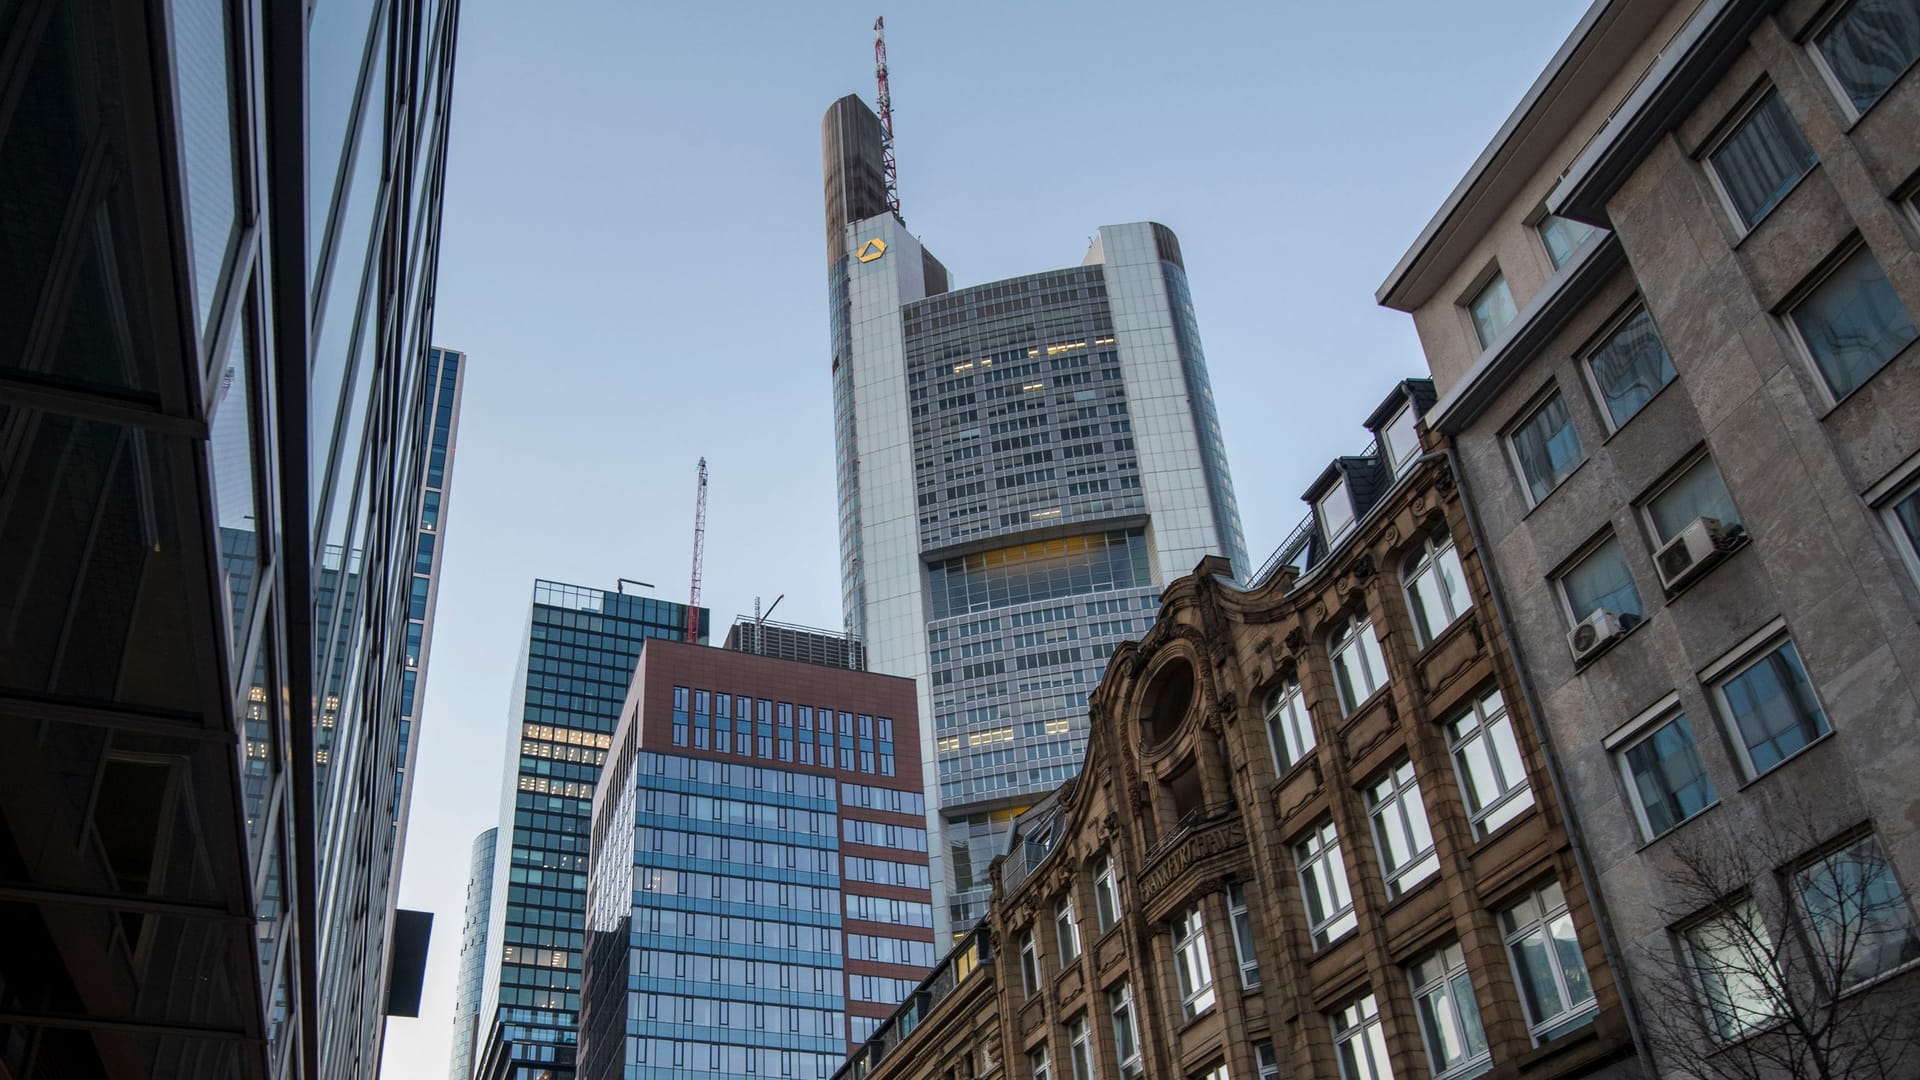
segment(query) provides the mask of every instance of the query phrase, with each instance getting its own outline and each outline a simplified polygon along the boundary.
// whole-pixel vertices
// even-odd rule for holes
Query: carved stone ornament
[[[1304,629],[1301,625],[1297,624],[1288,630],[1284,638],[1284,643],[1289,651],[1296,655],[1304,651],[1306,644],[1306,637]],[[1284,663],[1280,666],[1284,668]]]
[[[1351,563],[1350,576],[1358,583],[1363,583],[1371,578],[1375,571],[1375,563],[1371,552],[1363,552]]]

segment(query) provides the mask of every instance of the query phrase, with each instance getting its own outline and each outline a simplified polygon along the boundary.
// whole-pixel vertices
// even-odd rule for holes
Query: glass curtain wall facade
[[[644,641],[685,638],[688,606],[650,597],[537,580],[509,720],[509,746],[518,746],[505,771],[489,924],[487,969],[478,1024],[483,1033],[475,1075],[516,1080],[565,1080],[573,1075],[586,899],[586,873],[591,801]],[[699,625],[711,625],[703,608]]]
[[[480,1005],[488,954],[487,934],[498,832],[497,828],[491,828],[476,836],[472,849],[464,919],[455,988],[454,1031],[450,1061],[449,1080],[469,1080],[473,1073]]]
[[[411,791],[408,779],[417,749],[412,733],[422,711],[440,569],[444,558],[443,535],[450,502],[450,486],[466,360],[464,353],[431,346],[424,381],[425,466],[423,470],[415,553],[410,588],[398,755],[401,773],[396,789],[397,807],[407,802]],[[404,833],[397,847],[404,851]],[[396,808],[396,826],[402,824]]]
[[[1115,646],[1151,626],[1161,587],[1212,554],[1226,555],[1240,578],[1249,571],[1245,547],[1178,239],[1158,223],[1104,226],[1080,265],[956,290],[897,217],[860,201],[873,187],[863,140],[872,113],[851,97],[828,110],[825,142],[829,238],[829,296],[845,620],[867,647],[871,669],[919,680],[926,790],[937,798],[935,876],[947,892],[941,927],[970,927],[984,912],[988,867],[1014,814],[1078,770],[1086,738],[1085,704]]]
[[[0,920],[0,1072],[12,1076],[337,1077],[377,1073],[387,992],[399,820],[406,625],[428,425],[426,380],[458,0],[329,0],[285,6],[247,0],[105,1],[91,4],[25,3],[0,12],[0,316],[0,646],[0,877],[10,883]]]
[[[595,802],[578,1075],[584,1080],[664,1080],[691,1075],[825,1078],[924,977],[936,954],[926,857],[925,800],[915,775],[899,776],[889,767],[896,752],[917,758],[913,727],[895,722],[916,700],[911,681],[759,655],[654,642],[644,652]]]

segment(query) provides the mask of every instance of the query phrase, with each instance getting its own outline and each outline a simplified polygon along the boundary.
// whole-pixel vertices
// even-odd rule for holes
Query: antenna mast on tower
[[[897,165],[895,155],[887,56],[884,34],[884,17],[878,17],[874,23],[877,93],[876,104],[882,131],[882,157],[886,205],[897,219],[901,214],[897,180]]]
[[[697,645],[700,629],[700,605],[703,564],[703,557],[708,481],[708,467],[703,456],[698,462],[697,490],[689,601],[686,630],[686,642]]]

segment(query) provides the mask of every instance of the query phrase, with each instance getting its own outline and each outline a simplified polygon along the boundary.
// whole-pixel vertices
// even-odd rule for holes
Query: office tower
[[[618,1080],[630,1076],[709,1075],[825,1078],[915,988],[936,959],[923,796],[913,769],[894,769],[895,760],[917,761],[916,726],[896,721],[915,706],[912,681],[825,665],[670,642],[649,642],[640,658],[594,801],[578,1073],[582,1080]]]
[[[445,550],[440,540],[450,508],[451,482],[465,372],[465,353],[430,346],[425,380],[425,466],[422,473],[417,545],[410,588],[406,648],[407,667],[402,684],[399,756],[402,774],[395,788],[402,805],[410,800],[410,771],[418,748],[412,732],[423,707],[440,570]],[[404,833],[397,847],[404,852]]]
[[[534,583],[528,627],[515,678],[515,695],[508,712],[508,744],[519,749],[506,762],[487,932],[488,956],[478,1024],[476,1075],[486,1080],[566,1080],[572,1076],[578,1012],[591,800],[645,640],[685,638],[689,607],[651,597],[592,588],[541,580]],[[710,623],[702,608],[700,626]]]
[[[927,790],[937,796],[935,870],[950,894],[941,925],[968,926],[982,913],[988,863],[1015,812],[1077,771],[1086,733],[1084,703],[1113,648],[1151,623],[1160,588],[1210,554],[1225,554],[1237,575],[1249,569],[1178,240],[1158,223],[1103,226],[1081,265],[955,290],[942,267],[878,198],[879,122],[852,96],[831,106],[823,123],[832,355],[844,608],[847,630],[867,647],[870,669],[917,679]]]
[[[1764,1054],[1796,1060],[1846,1047],[1832,1074],[1887,1075],[1915,1069],[1910,1026],[1882,1027],[1879,1015],[1916,1016],[1920,861],[1912,778],[1920,771],[1920,435],[1920,285],[1915,198],[1920,21],[1911,4],[1782,5],[1739,0],[1709,4],[1596,3],[1376,294],[1384,305],[1412,313],[1441,398],[1428,421],[1459,456],[1463,485],[1479,517],[1551,749],[1565,764],[1569,807],[1620,948],[1646,1048],[1659,1075],[1702,1075]]]
[[[498,829],[491,828],[476,836],[472,849],[455,993],[453,1046],[450,1058],[449,1080],[471,1080],[478,1034],[478,1021],[488,956],[488,922],[490,915]]]
[[[1227,561],[1215,557],[1167,588],[1154,630],[1119,650],[1089,704],[1094,723],[1083,773],[1024,813],[997,869],[988,915],[838,1075],[863,1080],[936,1080],[957,1065],[960,1076],[1449,1078],[1497,1075],[1629,1078],[1634,1046],[1602,928],[1566,831],[1555,776],[1536,734],[1470,519],[1446,459],[1423,453],[1417,423],[1435,399],[1425,379],[1400,383],[1367,420],[1368,450],[1334,459],[1304,494],[1308,515],[1249,586],[1230,583]]]
[[[407,589],[416,553],[428,359],[457,3],[409,0],[385,5],[101,2],[9,5],[0,25],[0,463],[0,878],[8,883],[0,917],[0,1072],[12,1076],[352,1077],[378,1071],[385,1006],[411,988],[390,986],[400,737]]]

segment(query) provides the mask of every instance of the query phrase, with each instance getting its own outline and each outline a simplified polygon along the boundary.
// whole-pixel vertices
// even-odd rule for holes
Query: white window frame
[[[1893,543],[1916,585],[1920,587],[1920,538],[1909,537],[1898,519],[1896,508],[1908,498],[1920,497],[1920,455],[1915,455],[1865,493],[1865,499],[1875,510],[1888,530]]]
[[[1341,706],[1343,717],[1352,715],[1390,684],[1390,678],[1381,644],[1373,629],[1370,617],[1362,612],[1345,616],[1337,622],[1328,639],[1329,658],[1333,669],[1336,694]],[[1350,687],[1351,679],[1343,683],[1340,677],[1342,655],[1350,655],[1358,659],[1360,671],[1368,676],[1373,683],[1362,692],[1356,687]],[[1378,664],[1379,672],[1372,671],[1372,664]],[[1347,700],[1351,689],[1355,699]]]
[[[1333,1031],[1337,1063],[1341,1080],[1392,1080],[1393,1074],[1385,1040],[1384,1025],[1375,995],[1369,991],[1349,1000],[1327,1016]],[[1356,1055],[1365,1071],[1357,1073],[1347,1067],[1347,1054],[1342,1052],[1349,1046],[1357,1043]]]
[[[1519,817],[1536,804],[1526,766],[1526,747],[1518,740],[1518,729],[1498,687],[1472,699],[1464,710],[1451,717],[1445,726],[1449,749],[1477,842],[1483,840]],[[1477,738],[1488,747],[1487,760],[1503,785],[1495,798],[1486,801],[1478,798],[1470,771],[1462,765],[1462,752]],[[1506,723],[1522,773],[1516,778],[1506,778],[1497,753],[1492,752],[1494,727],[1502,721]],[[1455,727],[1468,718],[1473,720],[1472,729],[1463,733],[1456,733]],[[1508,804],[1519,800],[1525,801],[1507,813]],[[1501,818],[1497,824],[1487,824],[1493,818]],[[1477,803],[1478,811],[1471,809]]]
[[[1484,1022],[1472,986],[1471,972],[1466,962],[1462,945],[1457,940],[1443,943],[1411,959],[1405,966],[1412,989],[1416,1019],[1434,1080],[1447,1080],[1469,1074],[1477,1075],[1491,1060],[1491,1047],[1485,1033]],[[1439,1050],[1429,1037],[1428,1026],[1422,1019],[1422,1002],[1432,996],[1444,994],[1444,1008],[1430,1007],[1437,1021],[1446,1024],[1464,1049],[1470,1044],[1466,1022],[1458,1003],[1463,982],[1469,1000],[1473,1003],[1474,1022],[1479,1031],[1480,1051],[1466,1055],[1450,1066],[1440,1059]],[[1438,970],[1424,983],[1419,981],[1415,968],[1434,959]],[[1449,953],[1459,953],[1457,961]]]
[[[1108,992],[1108,1002],[1112,1023],[1116,1061],[1123,1076],[1136,1076],[1142,1071],[1143,1065],[1138,1020],[1129,982],[1123,981]],[[1130,1046],[1132,1053],[1126,1053]]]
[[[1834,6],[1804,37],[1807,50],[1813,56],[1815,64],[1850,124],[1859,120],[1881,102],[1915,65],[1916,61],[1909,61],[1908,66],[1895,76],[1873,101],[1863,108],[1856,103],[1839,78],[1825,52],[1820,45],[1820,39],[1858,5],[1853,0]]]
[[[1088,1011],[1084,1009],[1069,1021],[1067,1028],[1070,1046],[1070,1061],[1074,1080],[1096,1080],[1091,1028]]]
[[[1569,480],[1587,460],[1588,452],[1570,406],[1565,406],[1566,398],[1556,381],[1550,380],[1542,392],[1521,409],[1518,417],[1503,428],[1500,437],[1506,456],[1517,480],[1524,500],[1529,508],[1540,505]],[[1524,464],[1517,451],[1515,436],[1555,399],[1559,398],[1567,409],[1569,428],[1573,431],[1580,450],[1580,458],[1567,469],[1565,474],[1556,479],[1536,498]]]
[[[1027,1054],[1029,1070],[1029,1080],[1051,1080],[1050,1060],[1047,1045],[1043,1042]]]
[[[1510,280],[1505,277],[1504,270],[1496,261],[1468,291],[1461,303],[1474,339],[1480,352],[1484,352],[1503,338],[1511,327],[1519,321],[1521,308],[1513,294]],[[1514,315],[1488,338],[1483,336],[1481,325],[1474,312],[1475,305],[1498,282],[1506,292],[1509,304],[1514,308]]]
[[[1726,187],[1713,160],[1714,156],[1744,128],[1762,104],[1771,98],[1780,96],[1778,86],[1770,81],[1754,89],[1729,116],[1720,130],[1699,154],[1698,159],[1739,238],[1743,239],[1767,219],[1821,163],[1816,150],[1811,164],[1783,190],[1771,205],[1762,210],[1752,223],[1748,223]],[[1803,143],[1812,149],[1800,120],[1781,97],[1781,104]]]
[[[1352,530],[1357,523],[1358,518],[1346,479],[1343,474],[1329,491],[1316,500],[1316,508],[1324,537],[1330,547]],[[1344,518],[1336,529],[1328,515],[1327,506],[1337,500],[1344,513]]]
[[[1862,388],[1879,377],[1896,359],[1915,346],[1914,340],[1909,342],[1887,358],[1857,385],[1843,393],[1836,393],[1805,337],[1795,313],[1848,263],[1863,253],[1878,265],[1883,276],[1887,276],[1885,265],[1874,251],[1861,240],[1855,239],[1832,257],[1807,284],[1797,291],[1781,317],[1820,396],[1830,408],[1851,397]],[[1894,299],[1911,322],[1915,318],[1895,291]],[[1892,289],[1892,280],[1889,276],[1888,283]]]
[[[1624,307],[1591,339],[1592,343],[1579,352],[1578,366],[1606,431],[1610,434],[1615,433],[1640,415],[1667,387],[1678,381],[1678,369],[1673,363],[1672,354],[1646,306],[1643,298],[1637,296]],[[1649,396],[1649,400],[1624,421],[1616,423],[1607,402],[1607,397],[1593,370],[1593,359],[1637,314],[1645,313],[1668,358],[1668,365],[1674,375]]]
[[[1398,900],[1438,872],[1437,849],[1411,760],[1402,758],[1366,786],[1365,793],[1370,823],[1374,833],[1375,845],[1389,901]],[[1389,867],[1390,838],[1396,831],[1404,846],[1413,849],[1401,866]],[[1418,832],[1426,832],[1426,845],[1416,849]],[[1376,794],[1383,785],[1389,790],[1383,799]],[[1415,829],[1416,814],[1419,828]]]
[[[1119,922],[1122,912],[1120,896],[1117,886],[1117,863],[1112,853],[1104,853],[1096,859],[1094,884],[1096,901],[1096,916],[1100,931],[1103,933]]]
[[[1711,452],[1704,448],[1684,459],[1636,503],[1636,509],[1648,537],[1655,550],[1672,541],[1674,536],[1662,536],[1653,513],[1653,504],[1675,487],[1683,478],[1704,463],[1713,469],[1733,511],[1733,519],[1727,523],[1744,529],[1744,523],[1724,476]]]
[[[1567,576],[1585,564],[1611,543],[1617,547],[1630,584],[1640,608],[1639,612],[1617,611],[1629,630],[1647,621],[1649,614],[1646,599],[1640,594],[1639,585],[1625,547],[1616,533],[1609,529],[1582,548],[1551,575],[1553,590],[1569,629],[1579,626],[1584,618],[1576,613],[1566,586]],[[1624,621],[1630,618],[1636,620],[1629,625]]]
[[[1602,743],[1613,755],[1617,772],[1625,790],[1643,840],[1650,842],[1668,834],[1719,803],[1718,790],[1712,786],[1710,773],[1706,774],[1710,798],[1697,812],[1674,821],[1666,830],[1655,832],[1628,757],[1630,752],[1654,737],[1673,723],[1685,722],[1692,734],[1695,754],[1701,761],[1704,769],[1704,756],[1700,752],[1698,735],[1688,714],[1678,707],[1677,695],[1669,695],[1657,711],[1631,722],[1632,732],[1617,739],[1610,737]]]
[[[1279,1059],[1271,1041],[1267,1041],[1255,1045],[1255,1062],[1258,1073],[1258,1080],[1279,1080],[1280,1074]]]
[[[1230,926],[1242,989],[1251,990],[1260,987],[1262,982],[1249,905],[1246,899],[1244,882],[1232,881],[1228,887]]]
[[[1787,629],[1783,618],[1777,618],[1728,651],[1701,672],[1700,679],[1707,688],[1714,711],[1733,749],[1744,778],[1750,781],[1775,771],[1831,737],[1833,730],[1831,717],[1796,642]],[[1746,672],[1784,646],[1793,647],[1820,713],[1821,732],[1763,772],[1756,769],[1737,717],[1725,693],[1725,685]]]
[[[1413,403],[1409,400],[1405,402],[1379,430],[1379,442],[1391,472],[1396,477],[1404,473],[1418,457],[1422,448],[1418,440],[1417,429],[1419,418],[1414,413]],[[1403,420],[1407,420],[1406,434],[1412,441],[1412,445],[1403,450],[1394,444],[1393,431]]]
[[[1310,712],[1305,705],[1303,692],[1298,680],[1289,679],[1269,694],[1264,716],[1276,774],[1281,776],[1312,753],[1317,745]]]
[[[1920,933],[1920,920],[1916,916],[1912,901],[1876,833],[1864,832],[1829,846],[1815,856],[1805,859],[1795,867],[1788,885],[1795,915],[1801,922],[1807,948],[1813,955],[1816,978],[1824,984],[1827,976],[1826,965],[1832,960],[1825,954],[1823,933],[1814,923],[1806,902],[1803,880],[1812,869],[1851,854],[1863,845],[1872,844],[1881,870],[1890,882],[1906,914],[1906,930],[1910,937]],[[1911,970],[1920,959],[1907,959],[1837,986],[1826,986],[1827,991],[1836,995],[1881,981],[1896,972]],[[1865,916],[1857,898],[1843,895],[1838,902],[1843,911],[1851,904],[1857,918]]]
[[[1423,647],[1430,645],[1472,609],[1473,603],[1464,567],[1452,535],[1443,529],[1422,536],[1417,552],[1409,552],[1410,558],[1403,561],[1401,580],[1402,591],[1417,638]],[[1439,592],[1447,609],[1439,613],[1444,616],[1444,623],[1430,628],[1422,625],[1420,613],[1425,611],[1424,606],[1416,606],[1416,582],[1431,572],[1444,584],[1446,561],[1449,557],[1460,586],[1462,605],[1458,610],[1452,610],[1453,596],[1443,588]],[[1408,562],[1414,563],[1411,571],[1404,566]]]
[[[1598,1012],[1598,997],[1592,993],[1584,1002],[1574,1004],[1565,970],[1558,952],[1552,945],[1552,927],[1563,918],[1573,930],[1575,943],[1579,943],[1578,926],[1573,924],[1563,890],[1558,903],[1550,905],[1546,902],[1546,889],[1550,886],[1558,888],[1558,882],[1550,880],[1527,891],[1500,910],[1500,928],[1517,988],[1522,988],[1528,983],[1514,947],[1537,932],[1546,936],[1548,945],[1541,954],[1546,957],[1556,990],[1565,1007],[1558,1013],[1545,1017],[1533,1017],[1523,990],[1519,995],[1530,1033],[1536,1044],[1574,1029],[1581,1018]],[[1508,930],[1506,917],[1524,902],[1529,903],[1540,912],[1528,922]],[[1591,989],[1591,970],[1586,966],[1583,943],[1580,947],[1583,976]]]
[[[1357,917],[1354,907],[1350,881],[1344,863],[1336,825],[1328,819],[1310,831],[1293,845],[1296,862],[1296,871],[1314,951],[1320,951],[1357,929]],[[1309,898],[1317,896],[1329,909],[1315,922]],[[1324,892],[1317,889],[1315,880],[1324,880]],[[1317,867],[1319,871],[1317,879],[1310,877]]]
[[[1550,266],[1556,274],[1573,260],[1575,256],[1598,237],[1604,236],[1608,230],[1569,218],[1554,214],[1542,207],[1529,225],[1547,258]],[[1554,258],[1552,247],[1546,240],[1547,223],[1556,218],[1590,230],[1582,240],[1568,251],[1564,261],[1558,261]]]
[[[1035,937],[1031,929],[1020,931],[1018,940],[1019,964],[1024,999],[1030,999],[1040,990],[1041,980]]]
[[[1212,1008],[1216,1002],[1203,916],[1198,903],[1175,913],[1170,925],[1170,935],[1173,943],[1177,991],[1181,994],[1183,1015],[1189,1021]]]
[[[1783,984],[1772,954],[1772,936],[1749,896],[1716,904],[1715,911],[1688,924],[1677,932],[1678,945],[1707,1023],[1714,1038],[1723,1043],[1732,1043],[1770,1025],[1779,1015],[1776,992]],[[1720,969],[1695,936],[1714,925],[1744,920],[1748,925],[1745,932],[1760,939],[1745,948],[1762,950],[1762,956],[1742,958],[1751,963],[1764,962],[1773,969],[1755,996],[1776,999],[1768,1012],[1756,1011],[1737,1002],[1726,1002],[1724,992],[1717,992],[1708,982],[1709,974]]]
[[[1078,960],[1081,952],[1081,942],[1073,898],[1069,895],[1057,901],[1054,906],[1054,918],[1060,967],[1064,967]]]

